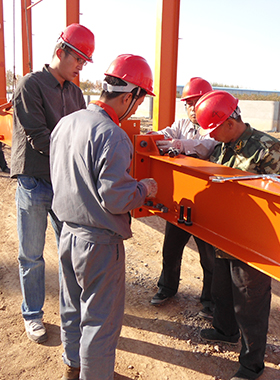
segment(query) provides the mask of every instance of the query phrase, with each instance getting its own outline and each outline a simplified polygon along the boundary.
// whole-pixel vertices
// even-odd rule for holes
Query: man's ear
[[[130,100],[131,102],[132,94],[133,93],[125,93],[123,97],[123,100],[124,104],[128,103]]]
[[[234,126],[235,120],[233,118],[229,118],[227,121],[229,129],[232,129]]]
[[[56,56],[57,56],[59,60],[61,60],[63,49],[59,48],[56,50]]]

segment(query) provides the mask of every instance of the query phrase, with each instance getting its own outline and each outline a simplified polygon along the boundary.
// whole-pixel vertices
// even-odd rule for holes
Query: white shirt
[[[192,123],[189,119],[181,119],[174,122],[171,127],[167,127],[157,132],[159,134],[164,134],[165,138],[179,139],[183,144],[184,151],[181,152],[187,155],[196,154],[199,158],[203,159],[207,159],[211,154],[215,146],[218,142],[211,138],[209,134],[202,136],[200,132],[201,127]]]

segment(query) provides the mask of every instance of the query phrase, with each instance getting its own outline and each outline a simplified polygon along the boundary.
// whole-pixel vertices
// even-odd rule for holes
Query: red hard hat
[[[83,59],[87,61],[92,62],[92,55],[94,51],[95,45],[95,41],[94,34],[90,30],[83,26],[77,23],[73,23],[66,28],[61,34],[60,36],[66,45],[72,49]]]
[[[116,77],[140,87],[146,91],[148,95],[156,96],[153,92],[153,77],[151,69],[147,62],[143,57],[130,54],[124,54],[118,56],[110,65],[108,69],[104,74],[110,76]]]
[[[218,127],[227,120],[236,109],[238,104],[238,99],[237,99],[229,93],[225,91],[213,91],[206,94],[198,100],[195,107],[196,115],[197,120],[199,124],[203,129],[207,129],[209,133]]]
[[[201,97],[202,96],[208,92],[213,90],[211,84],[207,81],[199,77],[193,77],[195,78],[191,78],[189,82],[185,85],[182,94],[181,101],[185,101],[185,100],[197,97]]]

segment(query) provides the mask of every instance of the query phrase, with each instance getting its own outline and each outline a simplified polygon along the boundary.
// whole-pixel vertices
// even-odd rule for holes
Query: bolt
[[[140,146],[142,147],[146,147],[148,145],[147,141],[143,140],[140,142]]]
[[[184,223],[184,206],[182,205],[180,205],[180,210],[179,219],[176,221],[179,223]]]
[[[168,152],[169,157],[173,157],[172,158],[180,154],[180,151],[178,149],[170,148],[169,147]]]
[[[163,206],[164,208],[164,205],[160,203],[159,203],[157,204],[156,204],[155,208],[156,208],[160,210]]]
[[[193,224],[191,220],[191,207],[188,207],[187,210],[187,220],[185,221],[185,225],[190,226]]]
[[[146,206],[153,207],[153,201],[147,201],[145,204]]]

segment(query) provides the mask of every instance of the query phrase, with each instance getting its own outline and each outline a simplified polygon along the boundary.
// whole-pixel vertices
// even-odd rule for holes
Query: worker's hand
[[[158,188],[157,186],[157,182],[152,178],[146,178],[139,181],[142,183],[143,183],[147,190],[147,198],[154,198],[156,196]]]
[[[157,140],[156,143],[159,149],[160,149],[165,153],[171,148],[176,149],[181,153],[184,149],[182,141],[178,139],[174,139],[170,140]]]

